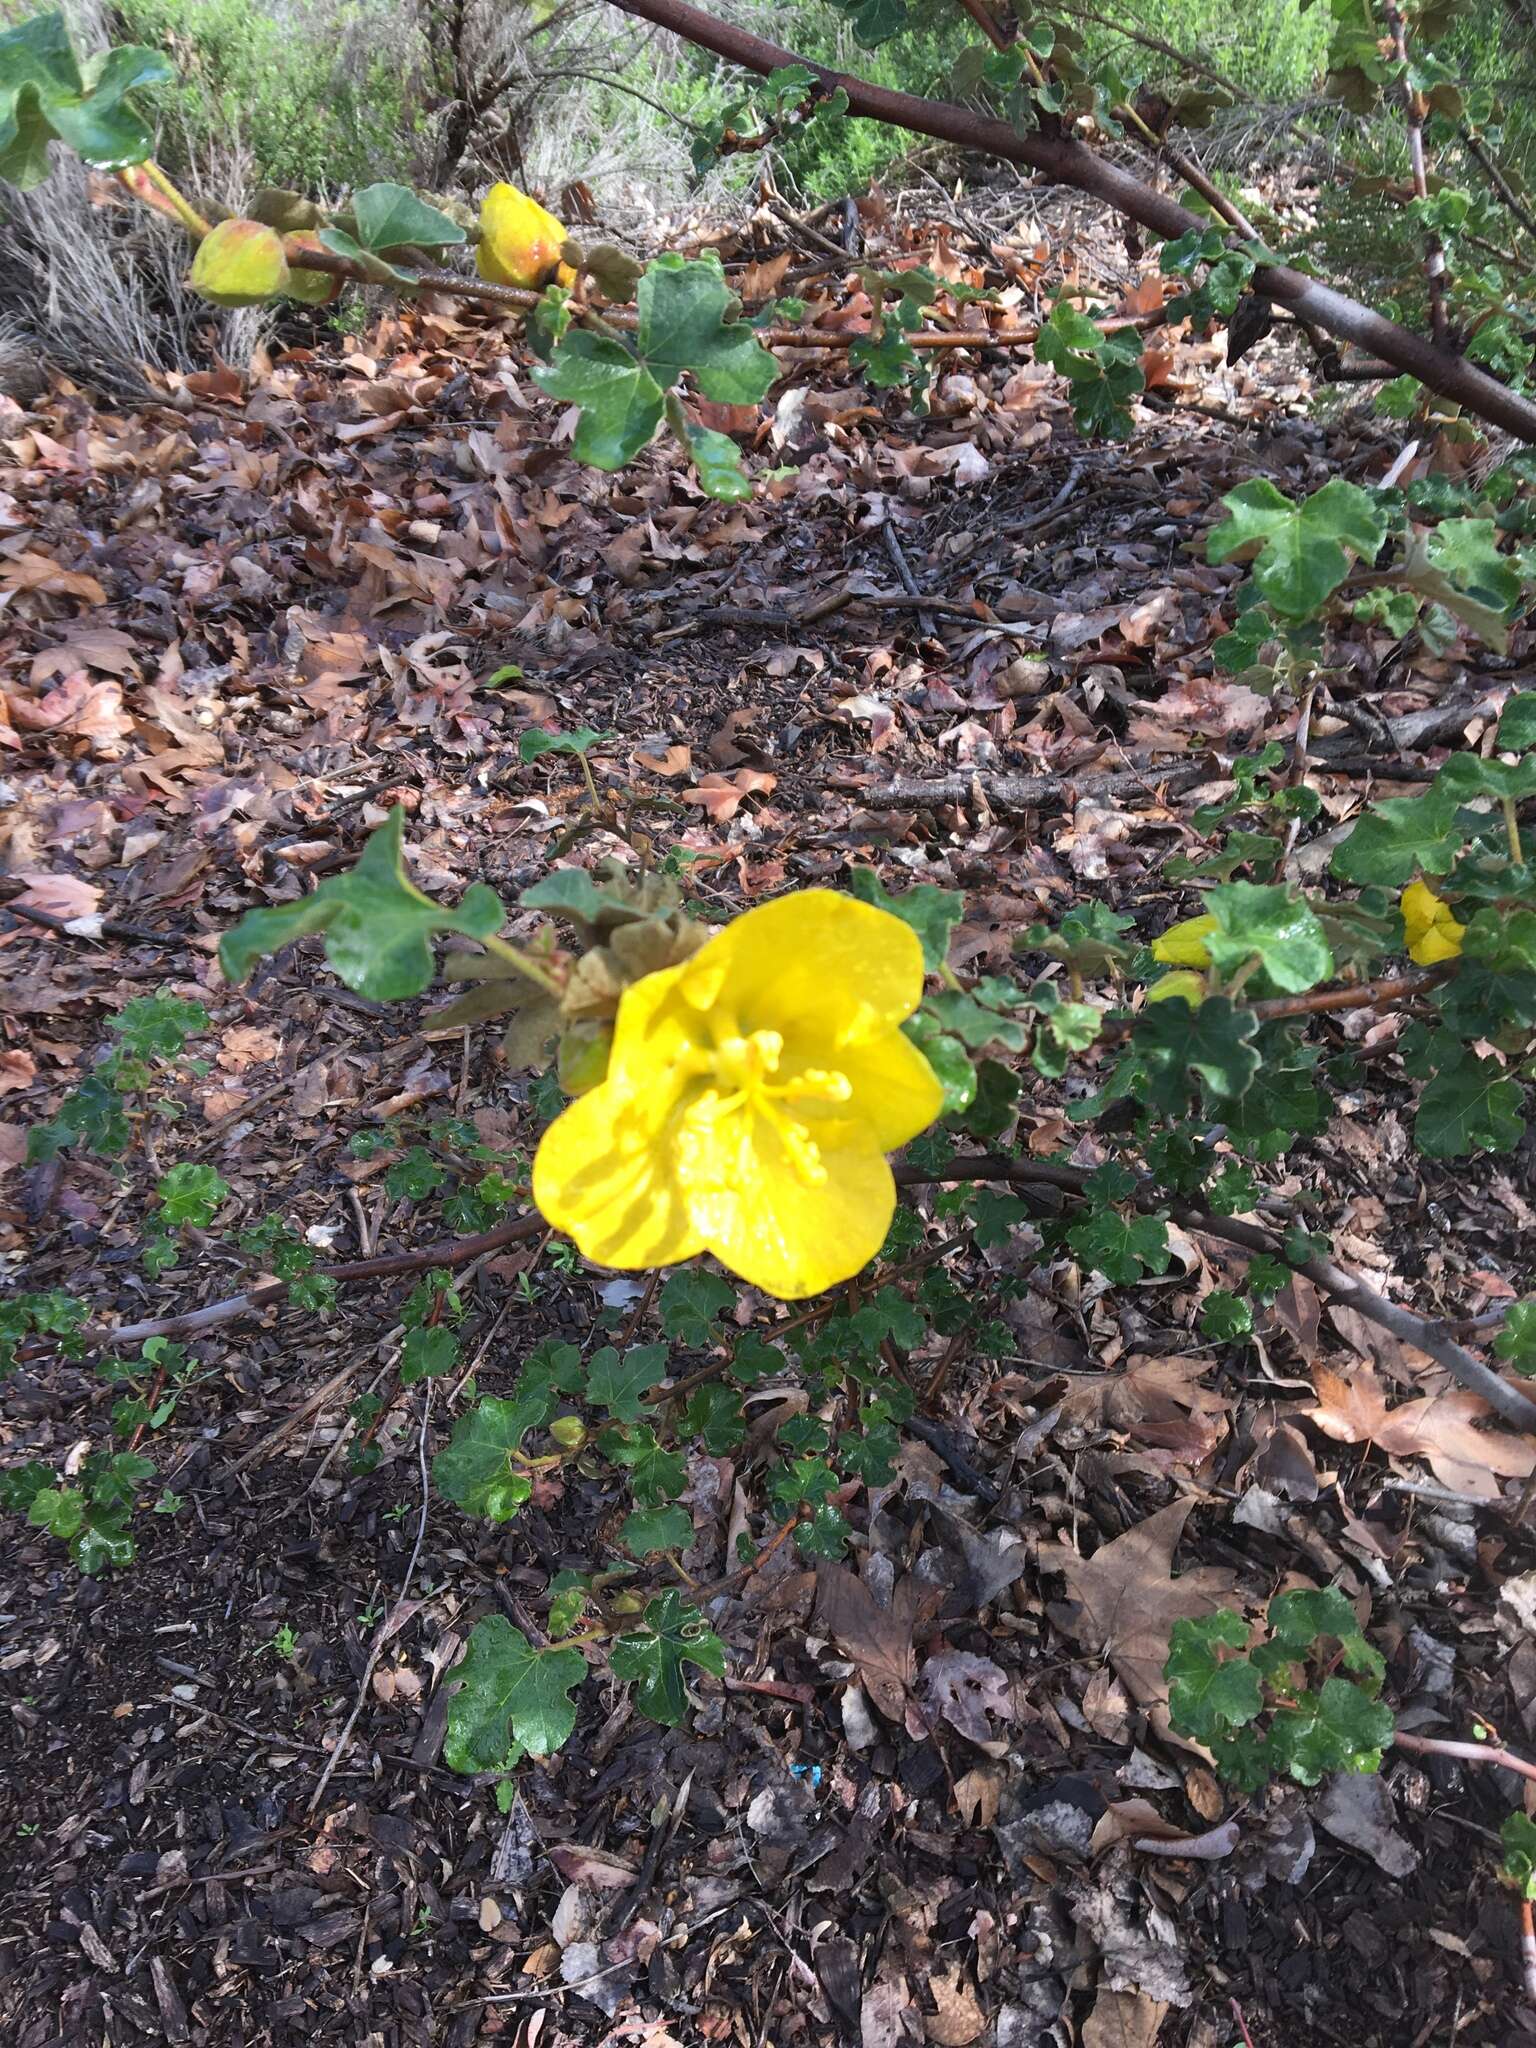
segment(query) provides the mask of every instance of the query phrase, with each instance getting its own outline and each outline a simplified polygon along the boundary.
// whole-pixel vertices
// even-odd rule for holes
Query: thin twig
[[[433,1387],[430,1379],[426,1383],[418,1443],[418,1460],[421,1489],[421,1500],[417,1532],[398,1595],[389,1612],[378,1625],[359,1685],[356,1699],[347,1721],[337,1739],[305,1810],[308,1815],[315,1811],[344,1753],[364,1706],[375,1669],[385,1644],[395,1632],[396,1618],[407,1599],[427,1527],[430,1499],[427,1454]]]

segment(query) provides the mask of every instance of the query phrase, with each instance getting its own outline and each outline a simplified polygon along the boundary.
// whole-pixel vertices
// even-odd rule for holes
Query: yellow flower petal
[[[1168,928],[1153,944],[1151,949],[1154,959],[1165,965],[1190,968],[1204,968],[1210,966],[1210,954],[1204,940],[1218,928],[1216,918],[1208,914],[1179,922]]]
[[[697,1255],[706,1245],[690,1220],[686,1199],[671,1170],[667,1153],[635,1129],[633,1101],[604,1084],[572,1102],[542,1136],[533,1165],[534,1202],[548,1223],[572,1236],[583,1256],[600,1265],[623,1269],[646,1268],[677,1263]]]
[[[837,1064],[853,1088],[847,1114],[860,1119],[870,1135],[874,1148],[883,1153],[896,1150],[935,1122],[943,1110],[943,1090],[928,1061],[908,1038],[895,1031],[869,1044],[840,1050]]]
[[[779,1029],[786,1038],[786,1062],[814,1063],[826,1050],[870,1042],[910,1016],[921,1000],[924,969],[920,942],[909,926],[886,912],[830,890],[810,889],[782,897],[744,913],[708,943],[685,967],[684,995],[701,1011],[724,1002],[744,1035],[758,1029]]]
[[[561,266],[561,252],[567,237],[564,226],[535,201],[507,182],[493,184],[482,205],[480,219],[481,236],[476,255],[478,271],[486,281],[535,290],[554,277]]]
[[[691,1216],[711,1252],[732,1272],[779,1299],[794,1300],[821,1293],[856,1274],[876,1256],[887,1235],[895,1205],[895,1182],[884,1154],[860,1147],[837,1149],[818,1144],[815,1181],[804,1178],[804,1162],[776,1124],[751,1113],[724,1118],[715,1129],[692,1133],[696,1143],[681,1167]]]
[[[1404,922],[1406,947],[1410,957],[1416,964],[1428,966],[1461,956],[1465,926],[1456,920],[1449,905],[1422,881],[1415,881],[1403,890],[1399,905]]]
[[[1157,1002],[1177,997],[1183,999],[1193,1008],[1197,1008],[1205,998],[1207,986],[1204,976],[1191,970],[1175,970],[1164,975],[1147,987],[1146,996],[1147,1002]]]

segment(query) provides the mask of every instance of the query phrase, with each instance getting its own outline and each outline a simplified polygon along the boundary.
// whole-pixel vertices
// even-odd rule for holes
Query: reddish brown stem
[[[1010,125],[960,106],[887,90],[857,77],[810,65],[828,87],[846,91],[852,113],[1029,167],[1098,198],[1163,238],[1172,239],[1207,224],[1173,200],[1069,136],[1017,133]],[[1536,404],[1500,383],[1485,372],[1339,292],[1283,265],[1262,265],[1252,281],[1259,294],[1420,381],[1445,398],[1527,442],[1536,442]],[[622,11],[666,29],[742,68],[762,75],[805,58],[714,17],[684,0],[611,0]]]
[[[1439,1755],[1477,1764],[1501,1767],[1536,1782],[1536,1764],[1496,1745],[1471,1741],[1459,1741],[1415,1735],[1399,1731],[1393,1737],[1395,1746],[1416,1753]]]

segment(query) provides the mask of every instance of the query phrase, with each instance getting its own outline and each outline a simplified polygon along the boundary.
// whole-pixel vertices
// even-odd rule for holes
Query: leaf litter
[[[1010,1305],[1006,1367],[909,1360],[944,1449],[910,1437],[894,1479],[872,1492],[859,1569],[776,1558],[709,1602],[731,1655],[723,1675],[636,1653],[635,1683],[687,1683],[697,1706],[675,1733],[644,1723],[570,1651],[528,1664],[517,1698],[530,1752],[508,1810],[442,1769],[447,1691],[480,1680],[457,1656],[471,1625],[602,1546],[609,1505],[595,1487],[543,1488],[510,1536],[435,1504],[412,1602],[320,1810],[305,1810],[363,1669],[374,1607],[405,1574],[414,1451],[407,1440],[365,1481],[337,1460],[349,1399],[378,1371],[380,1297],[321,1325],[288,1311],[207,1333],[207,1388],[167,1426],[168,1467],[198,1516],[151,1531],[131,1576],[78,1582],[29,1531],[13,1542],[4,1585],[16,1733],[11,1921],[27,1931],[7,2035],[188,2041],[746,2039],[1226,2048],[1235,1998],[1257,2043],[1514,2037],[1518,1971],[1500,1901],[1469,1885],[1465,1826],[1498,1826],[1488,1774],[1404,1764],[1309,1803],[1292,1787],[1232,1809],[1195,1748],[1169,1740],[1161,1669],[1174,1619],[1261,1606],[1281,1584],[1377,1589],[1394,1691],[1417,1726],[1488,1722],[1536,1740],[1536,1654],[1518,1589],[1532,1566],[1519,1500],[1536,1454],[1414,1355],[1365,1357],[1295,1282],[1248,1367],[1191,1336],[1221,1254],[1194,1241],[1167,1276],[1112,1289],[1061,1266]],[[574,757],[519,747],[530,728],[616,734],[590,757],[603,801],[684,855],[703,901],[727,910],[872,865],[886,886],[964,890],[972,959],[1001,966],[1015,933],[1091,889],[1152,931],[1174,899],[1160,868],[1235,750],[1290,733],[1277,705],[1207,671],[1230,571],[1198,547],[1257,432],[1152,400],[1126,445],[1084,448],[1051,381],[992,354],[940,373],[931,421],[869,407],[834,366],[799,370],[763,422],[793,473],[718,507],[653,454],[611,479],[583,470],[495,324],[443,302],[388,316],[345,354],[316,336],[235,372],[180,379],[136,415],[61,386],[31,415],[2,400],[0,739],[8,805],[0,819],[0,1246],[11,1269],[134,1317],[175,1312],[240,1285],[212,1259],[149,1279],[134,1267],[147,1168],[27,1169],[24,1130],[57,1108],[128,996],[165,987],[209,1007],[208,1072],[184,1081],[157,1159],[215,1162],[251,1218],[277,1207],[343,1257],[410,1242],[406,1217],[350,1134],[436,1104],[503,1147],[526,1142],[531,1109],[482,1044],[337,990],[314,947],[229,990],[212,965],[217,935],[253,906],[281,916],[402,805],[414,877],[458,903],[481,881],[508,895],[544,874],[586,801]],[[1406,1179],[1395,1109],[1364,1082],[1356,1113],[1312,1142],[1350,1257],[1474,1315],[1529,1278],[1519,1177]],[[514,1248],[464,1282],[487,1392],[545,1337],[587,1344],[646,1299]],[[1277,432],[1266,459],[1293,492],[1372,452],[1370,422],[1297,419],[1295,366],[1272,341],[1223,395]],[[752,1442],[691,1469],[692,1566],[713,1582],[762,1493]],[[92,1381],[69,1367],[6,1392],[5,1457],[66,1457]],[[1493,669],[1426,655],[1382,703],[1394,719],[1461,702],[1475,741]],[[1076,203],[1057,196],[1060,255],[1114,284],[1127,311],[1159,288]],[[942,223],[870,218],[870,232],[980,283]],[[1209,344],[1183,341],[1156,367],[1164,394],[1222,380]],[[1061,1101],[1041,1087],[1019,1119],[1031,1153],[1071,1143]],[[1231,1816],[1241,1837],[1230,1859],[1151,1857],[1138,1840],[1192,1841]],[[870,601],[892,589],[889,530],[934,607],[926,619]],[[761,219],[724,248],[763,273],[791,259]],[[1351,815],[1359,789],[1323,761],[1313,778],[1332,817]],[[1003,256],[1012,290],[1036,290],[1042,259]],[[1063,490],[1065,520],[1026,531]],[[568,1748],[539,1760],[580,1703]]]

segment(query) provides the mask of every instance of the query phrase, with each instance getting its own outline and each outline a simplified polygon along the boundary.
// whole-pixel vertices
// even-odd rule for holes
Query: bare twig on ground
[[[421,1496],[416,1536],[397,1597],[377,1627],[359,1684],[356,1699],[305,1808],[306,1814],[313,1814],[346,1750],[354,1728],[362,1712],[382,1650],[397,1628],[396,1618],[407,1599],[425,1535],[430,1505],[430,1487],[427,1462],[427,1449],[433,1393],[431,1381],[427,1379],[418,1438],[418,1462]]]

